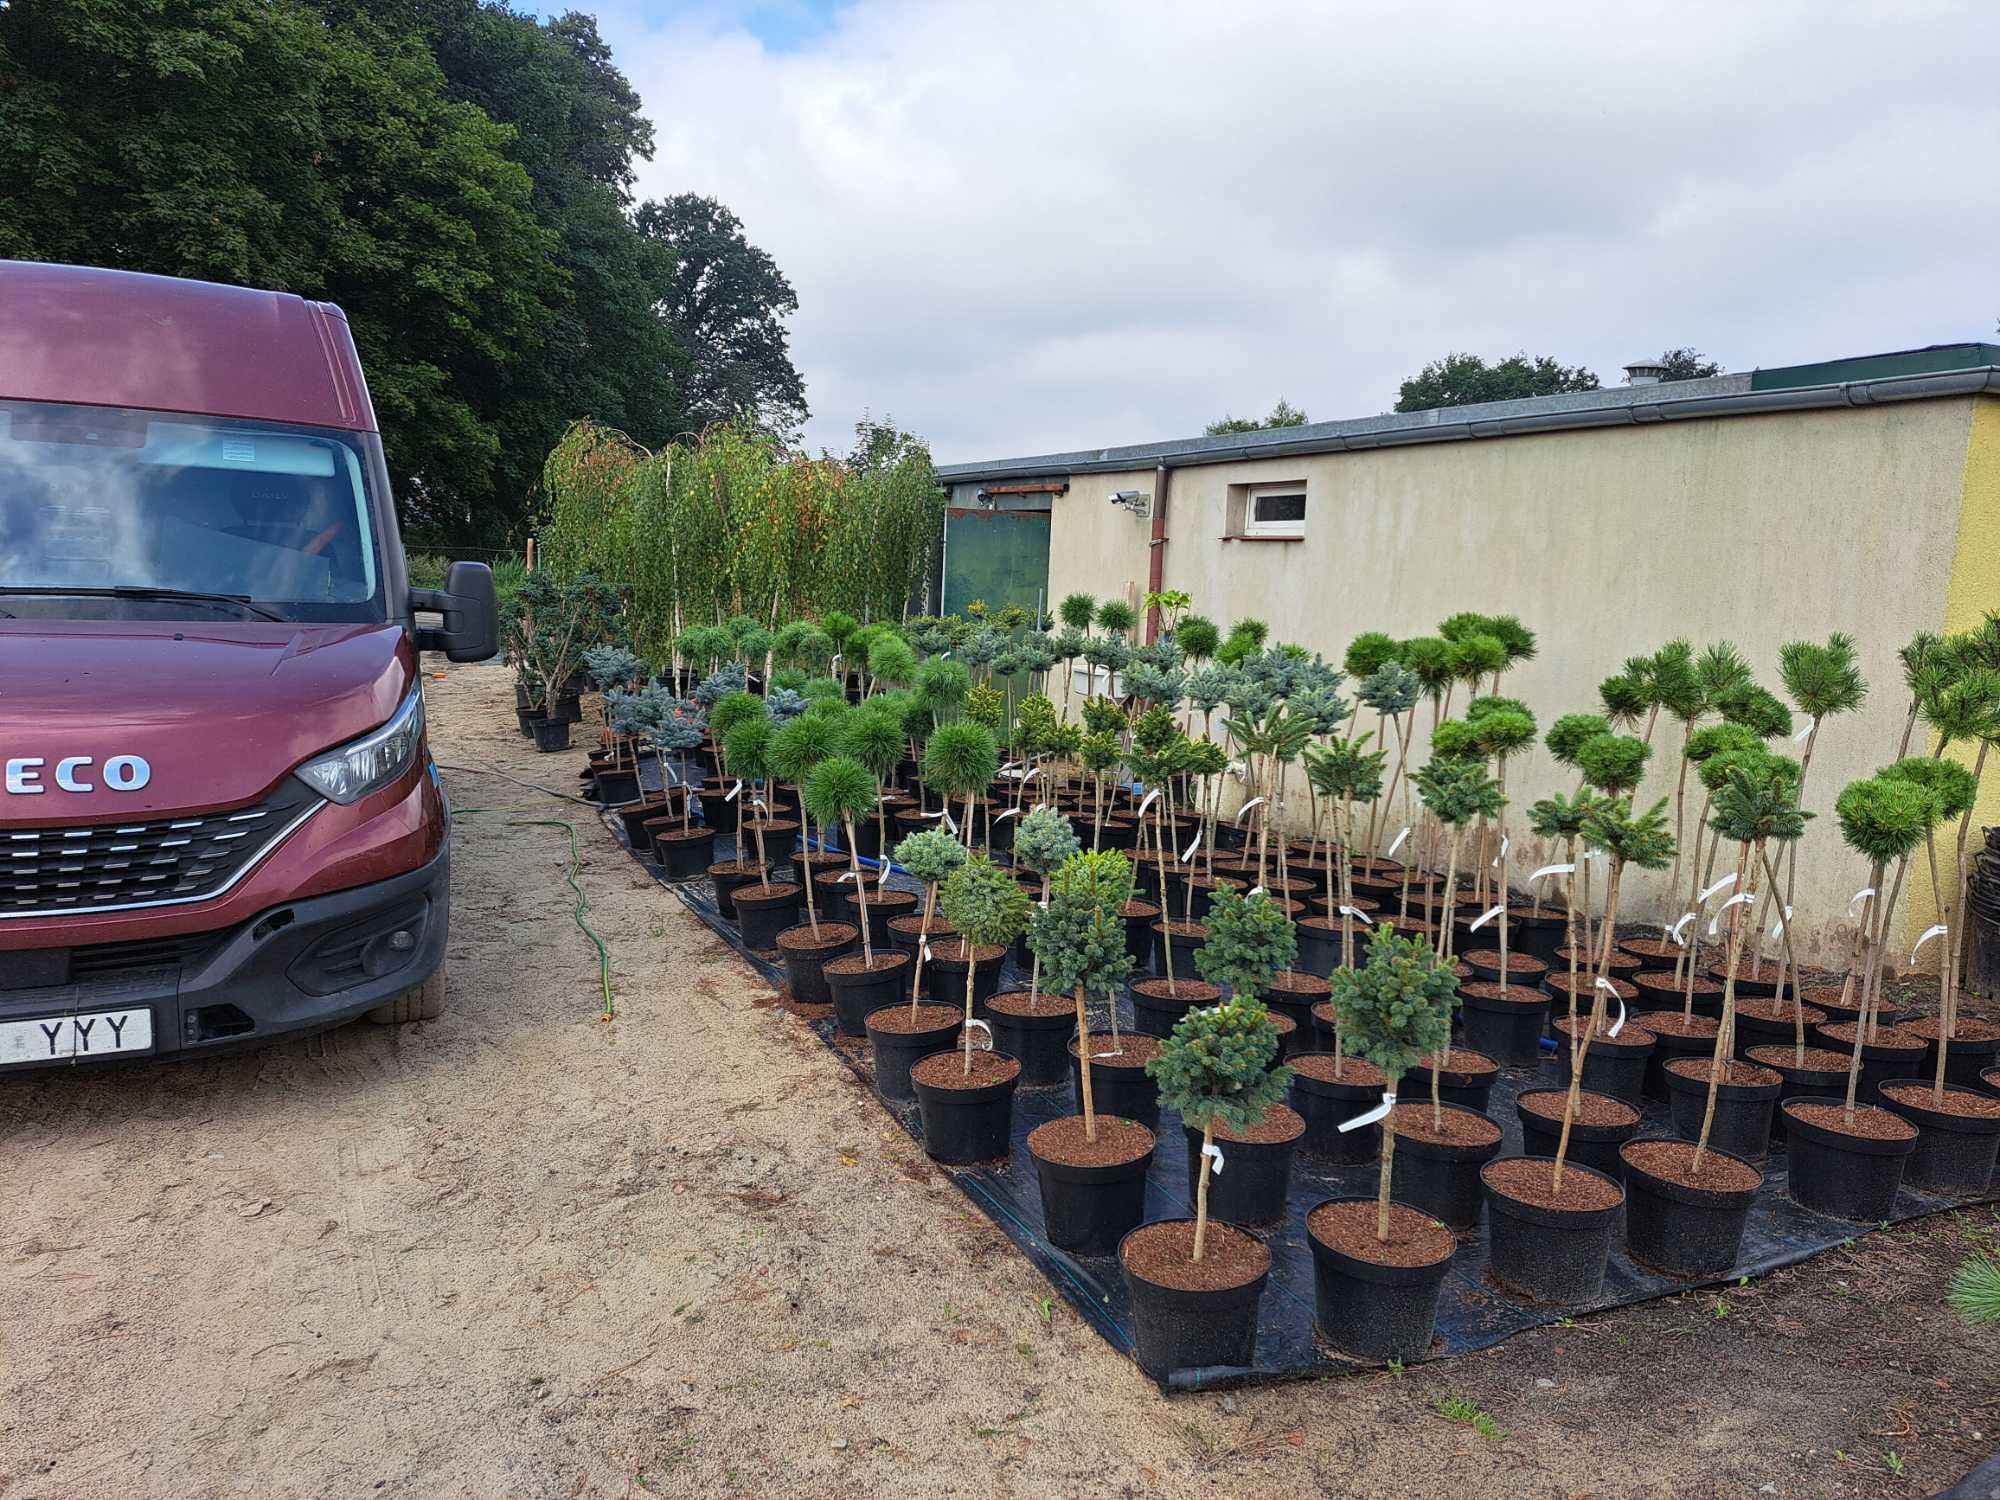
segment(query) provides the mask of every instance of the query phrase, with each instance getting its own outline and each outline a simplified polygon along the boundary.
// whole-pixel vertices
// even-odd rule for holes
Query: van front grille
[[[229,889],[272,847],[324,803],[314,791],[296,778],[287,777],[267,799],[249,806],[171,820],[58,828],[0,830],[0,918],[41,916],[206,900]]]

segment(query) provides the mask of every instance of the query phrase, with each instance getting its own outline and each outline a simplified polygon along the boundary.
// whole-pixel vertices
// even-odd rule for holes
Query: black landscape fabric
[[[1487,1278],[1487,1226],[1464,1234],[1439,1303],[1432,1359],[1472,1353],[1525,1330],[1590,1311],[1622,1306],[1774,1270],[1850,1241],[1875,1227],[1826,1218],[1795,1205],[1786,1194],[1786,1151],[1778,1142],[1764,1164],[1765,1182],[1750,1212],[1737,1264],[1724,1276],[1692,1281],[1674,1279],[1634,1263],[1621,1252],[1622,1232],[1614,1234],[1609,1268],[1599,1297],[1587,1303],[1555,1307],[1513,1299]],[[1164,1383],[1169,1390],[1188,1390],[1311,1377],[1364,1367],[1315,1336],[1313,1262],[1304,1227],[1307,1211],[1326,1197],[1375,1193],[1375,1166],[1327,1167],[1299,1158],[1294,1161],[1287,1212],[1280,1224],[1257,1227],[1272,1248],[1273,1264],[1261,1309],[1254,1365],[1177,1371]],[[1047,1243],[1037,1181],[1024,1139],[1037,1125],[1081,1109],[1069,1085],[1017,1091],[1008,1160],[971,1168],[938,1166],[1023,1250],[1085,1321],[1128,1355],[1134,1347],[1130,1303],[1114,1257],[1075,1257]],[[1192,1216],[1193,1202],[1178,1118],[1164,1108],[1145,1202],[1147,1220]],[[1556,1085],[1556,1062],[1550,1055],[1538,1069],[1504,1069],[1494,1086],[1487,1113],[1503,1130],[1502,1155],[1519,1155],[1522,1141],[1514,1101],[1524,1089]],[[711,883],[704,877],[668,888],[776,987],[786,985],[782,963],[743,947],[736,923],[718,914]],[[1957,1197],[1904,1186],[1890,1223],[1996,1199],[1996,1193]],[[812,1022],[824,1043],[873,1086],[866,1040],[838,1037],[831,1017]],[[1664,1104],[1648,1100],[1641,1134],[1673,1135]],[[916,1106],[884,1106],[915,1141],[922,1139]],[[1028,976],[1009,958],[1001,989],[1027,988]],[[734,858],[729,839],[717,838],[715,860]],[[645,851],[633,853],[658,880],[662,871]],[[891,874],[891,888],[921,889],[900,873]],[[1122,1024],[1130,1025],[1129,1001],[1120,997]],[[606,824],[623,841],[622,826],[607,815]]]

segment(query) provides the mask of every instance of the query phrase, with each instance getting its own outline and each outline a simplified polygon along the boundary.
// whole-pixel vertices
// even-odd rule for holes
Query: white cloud
[[[600,18],[658,130],[658,155],[641,173],[641,192],[706,191],[728,203],[790,276],[802,300],[792,340],[813,410],[808,441],[841,448],[864,407],[926,434],[942,462],[1188,435],[1224,411],[1261,415],[1281,394],[1321,419],[1387,410],[1400,380],[1447,350],[1549,353],[1616,381],[1625,360],[1690,343],[1737,369],[1991,335],[2000,304],[1990,253],[2000,214],[1989,180],[2000,124],[1987,70],[2000,37],[2000,9],[1984,1],[1898,5],[1685,3],[1630,17],[1585,4],[924,3],[860,0],[774,53],[721,6],[659,19],[635,1]]]

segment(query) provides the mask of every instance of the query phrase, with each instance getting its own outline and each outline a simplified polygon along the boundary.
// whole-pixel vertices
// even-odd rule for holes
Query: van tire
[[[394,999],[367,1012],[367,1020],[379,1024],[399,1024],[438,1019],[445,1011],[445,969],[441,967],[422,984],[406,991]]]

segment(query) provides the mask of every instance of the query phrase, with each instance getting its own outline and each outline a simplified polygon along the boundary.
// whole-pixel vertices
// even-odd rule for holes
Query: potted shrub
[[[1254,1359],[1258,1306],[1272,1261],[1268,1245],[1247,1230],[1209,1220],[1210,1180],[1227,1161],[1214,1139],[1218,1126],[1241,1132],[1253,1128],[1284,1095],[1288,1071],[1277,1064],[1280,1039],[1267,1011],[1251,998],[1189,1011],[1147,1066],[1165,1104],[1203,1134],[1193,1218],[1159,1221],[1131,1230],[1119,1244],[1119,1262],[1134,1312],[1136,1360],[1144,1371],[1163,1383],[1177,1368],[1248,1368]]]
[[[753,835],[758,876],[755,884],[743,884],[731,893],[745,947],[762,950],[774,947],[778,934],[793,925],[800,908],[803,887],[795,882],[774,882],[770,879],[771,859],[765,838],[777,822],[767,817],[745,819],[739,824]],[[774,734],[770,720],[761,714],[737,724],[724,738],[724,757],[732,772],[749,788],[739,795],[752,801],[754,810],[762,805],[761,788],[768,773],[768,759]]]
[[[684,774],[677,778],[680,792],[678,826],[663,826],[657,820],[651,825],[654,850],[669,880],[690,879],[706,870],[712,860],[716,833],[712,826],[695,827],[691,821],[692,791]],[[682,758],[701,744],[707,727],[701,708],[692,701],[669,696],[662,704],[652,723],[650,734],[663,757],[669,752]]]
[[[1068,1073],[1065,1048],[1069,1030],[1069,984],[1053,986],[1053,993],[1042,993],[1042,953],[1034,945],[1032,923],[1029,932],[1031,955],[1029,990],[997,993],[987,1001],[996,1047],[1021,1063],[1020,1088],[1061,1085]],[[1013,846],[1017,865],[1039,876],[1041,908],[1049,905],[1052,873],[1081,847],[1067,819],[1050,807],[1042,806],[1022,820]],[[1113,919],[1129,894],[1130,868],[1126,863],[1127,893],[1112,910]],[[1123,924],[1119,922],[1119,940],[1123,949]],[[1120,982],[1130,964],[1119,969]],[[1110,1246],[1094,1253],[1109,1254]]]
[[[568,748],[571,716],[566,699],[574,699],[569,684],[581,665],[584,651],[600,642],[618,612],[617,594],[589,572],[560,582],[548,569],[527,574],[514,596],[506,636],[507,655],[517,665],[522,683],[531,684],[540,697],[531,706],[541,714],[528,720],[539,751],[552,752]]]
[[[1564,1099],[1561,1127],[1553,1157],[1500,1158],[1482,1168],[1491,1229],[1491,1271],[1497,1280],[1542,1302],[1571,1303],[1592,1299],[1600,1288],[1608,1259],[1611,1228],[1626,1195],[1616,1177],[1567,1160],[1583,1099],[1582,1082],[1589,1048],[1605,1019],[1604,986],[1596,986],[1587,1025],[1572,1032],[1569,1084]],[[1607,938],[1614,932],[1620,889],[1626,868],[1666,869],[1674,843],[1665,827],[1664,798],[1643,814],[1634,814],[1613,795],[1596,802],[1584,828],[1584,839],[1610,857],[1604,924]],[[1596,977],[1610,983],[1601,964]]]
[[[611,752],[610,764],[597,769],[595,776],[599,798],[608,805],[632,801],[639,793],[637,740],[646,727],[645,707],[633,685],[644,672],[644,664],[635,654],[619,646],[608,644],[589,648],[582,654],[585,674],[600,696],[600,709]]]
[[[1397,1086],[1420,1054],[1441,1052],[1448,1043],[1457,982],[1450,967],[1438,959],[1424,940],[1384,934],[1361,969],[1340,971],[1334,982],[1334,1002],[1347,1045],[1385,1078],[1381,1115],[1378,1183],[1375,1197],[1335,1197],[1322,1201],[1307,1214],[1308,1241],[1313,1256],[1318,1327],[1334,1346],[1366,1359],[1414,1359],[1429,1349],[1438,1298],[1456,1247],[1451,1221],[1477,1222],[1480,1164],[1499,1150],[1499,1129],[1483,1116],[1454,1107],[1398,1105]],[[1393,1179],[1399,1131],[1407,1127],[1429,1147],[1412,1162],[1402,1184]]]
[[[1237,1165],[1226,1182],[1218,1182],[1212,1190],[1222,1196],[1216,1212],[1238,1224],[1268,1223],[1282,1217],[1289,1186],[1293,1153],[1307,1127],[1301,1112],[1276,1101],[1244,1131],[1213,1124],[1197,1138],[1201,1123],[1183,1118],[1190,1176],[1200,1175],[1202,1145],[1212,1144],[1219,1132]],[[1225,888],[1217,891],[1210,913],[1206,940],[1195,953],[1196,968],[1212,986],[1228,984],[1232,1002],[1261,1002],[1273,974],[1289,967],[1297,951],[1292,921],[1282,908],[1266,894],[1241,895]]]
[[[1000,763],[997,744],[990,729],[970,719],[960,719],[937,728],[926,744],[922,763],[924,784],[939,796],[947,812],[955,801],[962,801],[963,813],[960,837],[970,849],[974,827],[974,798],[988,787],[997,773]]]
[[[1043,902],[1029,917],[1029,941],[1039,969],[1047,974],[1051,989],[1072,996],[1078,1046],[1080,1114],[1047,1121],[1028,1134],[1027,1148],[1036,1165],[1047,1237],[1055,1245],[1074,1254],[1108,1255],[1141,1220],[1155,1137],[1149,1124],[1101,1114],[1096,1105],[1087,1000],[1093,995],[1115,1005],[1118,990],[1131,965],[1118,912],[1130,895],[1133,880],[1129,863],[1119,852],[1080,852],[1073,850],[1045,883]]]
[[[773,715],[776,726],[768,757],[768,769],[787,795],[797,797],[801,826],[801,849],[792,857],[794,869],[804,887],[808,925],[817,927],[820,900],[826,901],[829,916],[845,919],[847,881],[841,878],[844,860],[828,849],[826,824],[814,821],[803,805],[802,787],[812,768],[837,750],[842,733],[840,721],[848,711],[844,703],[781,719]],[[773,698],[786,690],[773,688]]]
[[[886,1006],[902,1012],[897,995],[913,962],[909,954],[877,951],[870,921],[859,920],[861,954],[846,952],[822,961],[822,982],[829,988],[839,1030],[850,1035],[863,1035],[868,1014]],[[861,762],[843,754],[823,760],[808,773],[804,789],[805,807],[821,825],[839,824],[849,853],[849,879],[857,893],[865,890],[864,875],[855,851],[854,824],[875,808],[877,795],[875,776]]]
[[[935,913],[938,887],[968,859],[963,846],[942,827],[905,836],[895,847],[894,860],[925,886],[924,909],[918,921],[914,976],[908,1006],[883,1007],[867,1013],[863,1021],[873,1049],[877,1092],[887,1101],[904,1101],[914,1097],[910,1072],[915,1063],[949,1045],[960,1029],[957,1007],[922,1003],[924,991],[922,968],[929,955],[928,936]]]
[[[941,891],[942,910],[960,934],[968,955],[959,1049],[930,1055],[911,1068],[911,1081],[918,1099],[927,1154],[948,1163],[974,1162],[1008,1154],[1013,1097],[1020,1070],[1019,1062],[1003,1053],[973,1047],[973,1030],[986,1024],[975,1020],[975,967],[971,958],[979,947],[1006,947],[1025,926],[1029,902],[1013,877],[976,854],[951,873]]]
[[[1308,747],[1304,757],[1309,786],[1325,801],[1332,821],[1331,851],[1326,880],[1326,917],[1308,917],[1299,923],[1299,965],[1309,973],[1328,977],[1336,967],[1350,970],[1356,962],[1355,898],[1352,880],[1353,805],[1358,801],[1372,808],[1382,794],[1387,750],[1372,748],[1373,732],[1352,739]]]

